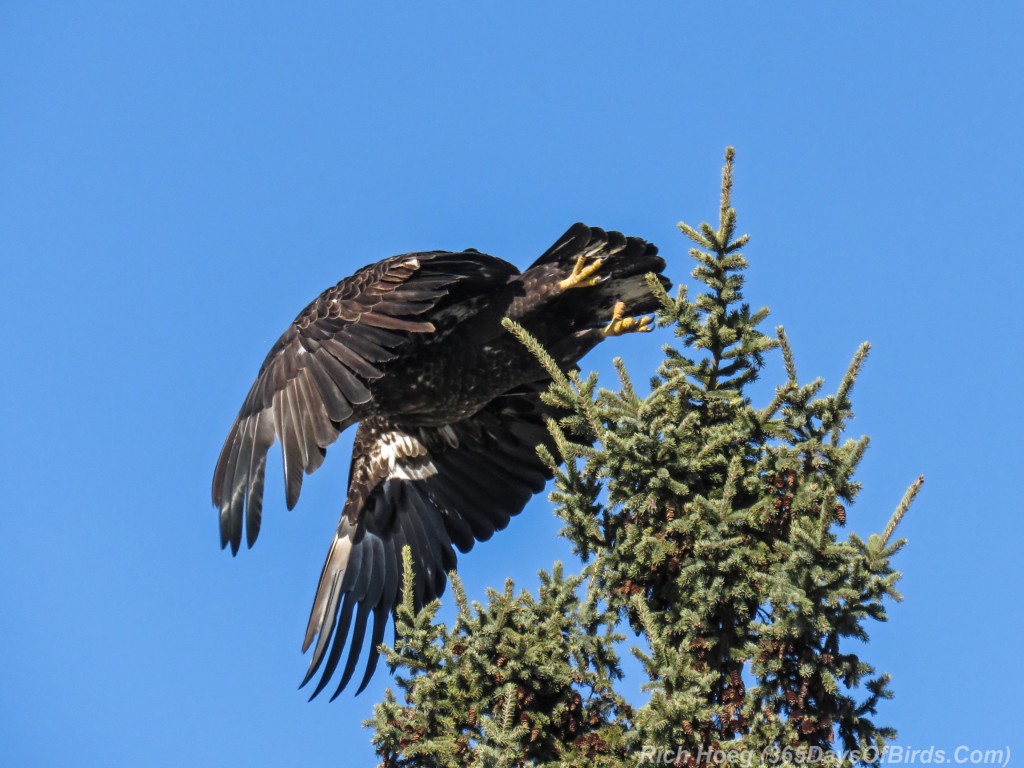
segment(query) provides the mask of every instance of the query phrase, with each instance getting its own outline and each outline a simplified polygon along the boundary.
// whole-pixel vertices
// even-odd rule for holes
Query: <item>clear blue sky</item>
[[[4,333],[0,460],[0,753],[10,766],[373,765],[365,719],[390,679],[382,669],[364,695],[308,704],[296,687],[306,666],[299,647],[315,585],[342,499],[349,437],[307,483],[298,510],[285,512],[278,463],[269,471],[264,529],[258,546],[234,559],[219,549],[209,481],[221,442],[266,350],[298,310],[321,290],[368,261],[407,250],[474,247],[524,266],[576,219],[646,237],[660,244],[674,281],[687,280],[690,267],[675,221],[713,218],[723,147],[735,144],[740,228],[751,233],[748,298],[788,327],[804,377],[823,375],[834,385],[860,340],[875,348],[858,387],[855,432],[873,435],[850,528],[865,534],[881,528],[910,480],[924,472],[928,484],[901,529],[911,543],[899,557],[905,600],[875,632],[865,657],[894,676],[895,697],[878,719],[898,727],[905,747],[1024,747],[1019,735],[1021,538],[1021,356],[1018,348],[1024,206],[1022,5],[933,1],[911,3],[279,3],[4,3],[0,10],[0,310]],[[505,532],[460,560],[472,596],[510,576],[531,587],[537,570],[569,555],[546,500],[539,496]],[[637,375],[654,368],[665,335],[609,341],[584,366],[608,372],[611,355],[623,355]]]

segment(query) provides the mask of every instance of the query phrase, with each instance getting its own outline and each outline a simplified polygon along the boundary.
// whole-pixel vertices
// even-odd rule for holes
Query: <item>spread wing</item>
[[[253,546],[260,529],[266,456],[275,439],[281,442],[287,505],[290,510],[297,503],[304,474],[310,474],[322,464],[326,449],[344,428],[361,418],[373,396],[373,385],[411,343],[430,336],[442,311],[469,295],[478,296],[505,284],[517,269],[503,261],[474,251],[413,253],[392,257],[362,269],[326,291],[303,310],[271,349],[237,416],[218,459],[213,480],[213,502],[220,510],[221,547],[230,546],[234,554],[240,546],[244,518],[248,546]]]
[[[347,685],[356,667],[371,614],[373,618],[369,654],[359,691],[363,689],[374,672],[387,619],[400,597],[403,546],[410,546],[415,577],[414,603],[419,607],[441,595],[457,559],[452,545],[464,552],[506,526],[510,518],[521,511],[531,496],[542,490],[551,473],[536,454],[537,444],[553,446],[544,420],[549,410],[538,397],[545,384],[517,389],[496,399],[471,418],[441,427],[400,429],[372,420],[362,422],[356,435],[348,499],[324,566],[303,645],[304,652],[317,640],[303,686],[324,666],[312,697],[321,692],[337,669],[351,628],[350,649],[335,696]]]

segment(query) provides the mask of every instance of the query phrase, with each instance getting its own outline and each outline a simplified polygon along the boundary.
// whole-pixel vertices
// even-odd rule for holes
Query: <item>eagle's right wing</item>
[[[369,619],[373,616],[369,654],[359,690],[363,689],[374,671],[387,619],[400,598],[403,547],[409,545],[415,578],[414,601],[418,608],[441,595],[457,559],[452,545],[464,552],[504,527],[545,484],[552,472],[535,453],[539,444],[554,448],[544,420],[553,413],[538,397],[546,383],[520,388],[496,399],[473,417],[445,426],[398,429],[373,420],[361,422],[355,441],[348,499],[322,572],[303,647],[304,652],[316,641],[304,685],[324,666],[313,697],[325,687],[339,664],[351,628],[352,635],[344,669],[335,696],[347,685],[357,665]]]
[[[373,385],[412,340],[429,336],[435,329],[431,315],[453,300],[452,294],[483,293],[505,284],[516,269],[502,260],[474,252],[423,252],[392,257],[362,269],[332,287],[304,309],[271,349],[233,424],[217,462],[212,487],[213,504],[220,509],[221,547],[230,546],[234,554],[240,546],[244,518],[248,546],[253,546],[260,528],[266,454],[275,440],[281,440],[287,507],[293,508],[298,499],[304,474],[313,473],[322,463],[326,449],[344,428],[359,419],[372,397]]]

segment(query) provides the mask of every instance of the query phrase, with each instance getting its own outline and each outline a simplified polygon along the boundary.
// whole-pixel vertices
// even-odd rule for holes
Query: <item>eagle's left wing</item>
[[[361,418],[369,408],[376,385],[409,349],[435,336],[449,314],[474,297],[487,296],[502,288],[518,270],[509,263],[474,251],[458,252],[433,251],[399,255],[367,266],[326,291],[304,309],[270,350],[233,424],[217,462],[212,485],[212,501],[220,510],[221,544],[236,553],[241,543],[244,519],[247,544],[251,547],[259,533],[262,515],[264,475],[268,450],[277,439],[281,442],[287,507],[296,506],[304,476],[321,466],[327,448],[344,428]]]
[[[387,618],[400,598],[403,546],[410,546],[415,580],[414,602],[418,608],[441,595],[457,559],[452,545],[464,552],[506,526],[510,517],[520,512],[532,495],[541,491],[552,472],[535,453],[539,444],[553,445],[545,421],[551,410],[540,402],[539,393],[546,384],[520,388],[498,398],[471,418],[441,427],[395,428],[370,419],[361,423],[355,440],[348,498],[322,572],[303,647],[304,652],[317,639],[304,685],[324,666],[312,699],[325,687],[338,666],[351,627],[353,637],[335,697],[347,685],[356,667],[371,612],[374,616],[369,656],[359,692],[366,686],[375,668]]]

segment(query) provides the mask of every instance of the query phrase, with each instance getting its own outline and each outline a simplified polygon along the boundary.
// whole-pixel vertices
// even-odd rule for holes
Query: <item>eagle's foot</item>
[[[559,282],[558,287],[562,290],[568,290],[574,288],[592,287],[603,281],[603,278],[595,275],[602,265],[602,259],[595,259],[589,264],[585,264],[586,258],[582,256],[577,259],[577,261],[573,268],[571,275]]]
[[[617,336],[634,332],[648,332],[653,330],[652,316],[642,316],[638,318],[624,316],[625,304],[620,301],[614,305],[611,321],[602,331],[604,337]]]

